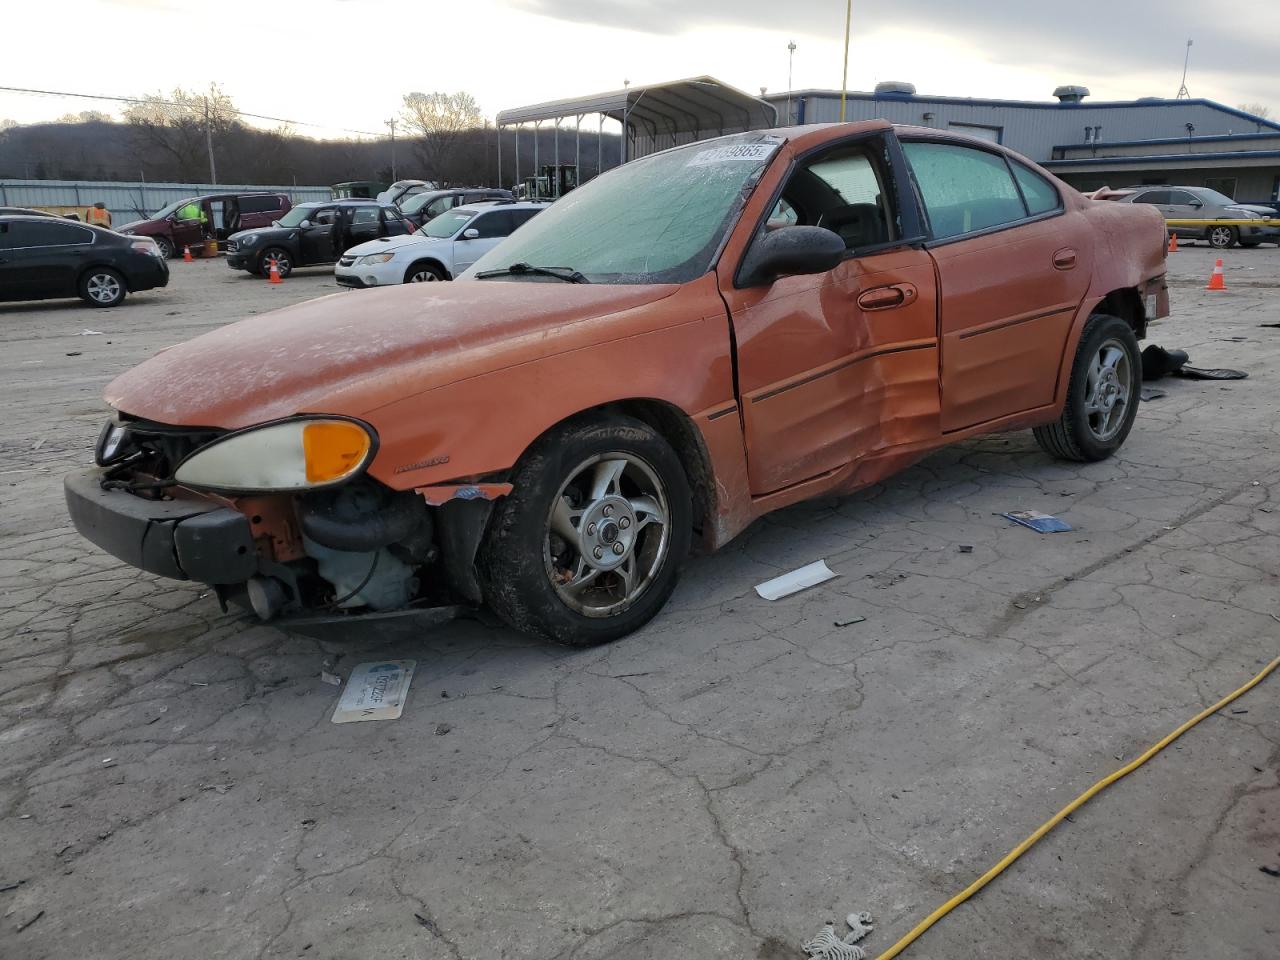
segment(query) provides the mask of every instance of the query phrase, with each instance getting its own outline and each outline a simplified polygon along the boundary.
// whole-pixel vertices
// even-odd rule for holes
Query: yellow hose
[[[948,913],[978,892],[1029,849],[1062,820],[1104,789],[1142,765],[1187,731],[1209,716],[1231,703],[1257,685],[1280,665],[1279,656],[1248,682],[1212,706],[1202,711],[1167,735],[1134,760],[1097,782],[1042,825],[969,886],[935,910],[889,949],[878,956],[876,960],[892,960]]]

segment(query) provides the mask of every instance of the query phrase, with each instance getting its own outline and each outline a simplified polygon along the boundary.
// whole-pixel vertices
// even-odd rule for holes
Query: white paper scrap
[[[837,574],[831,571],[823,559],[758,585],[754,588],[759,596],[770,601],[780,599],[834,578]]]
[[[414,660],[360,663],[353,669],[331,719],[334,724],[372,720],[398,719],[401,715],[416,665]]]

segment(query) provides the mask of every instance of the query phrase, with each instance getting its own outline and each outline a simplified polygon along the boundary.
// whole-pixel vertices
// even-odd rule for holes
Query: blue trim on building
[[[1280,129],[1275,132],[1261,133],[1206,135],[1197,137],[1156,138],[1144,140],[1112,141],[1101,141],[1097,143],[1082,143],[1058,145],[1054,146],[1053,150],[1062,150],[1152,145],[1188,144],[1215,142],[1253,141],[1280,138]]]
[[[1253,124],[1280,131],[1280,124],[1207,99],[1155,99],[1128,101],[1045,102],[913,95],[900,93],[873,94],[849,92],[845,99],[866,102],[889,101],[893,102],[928,103],[1042,110],[1076,110],[1100,108],[1111,109],[1202,106],[1247,120]],[[791,91],[791,99],[815,96],[839,99],[841,92],[837,90],[812,90]],[[765,100],[786,99],[781,95],[769,94]]]
[[[1187,166],[1195,166],[1199,161],[1210,160],[1228,160],[1239,159],[1280,158],[1280,150],[1274,151],[1242,151],[1210,153],[1164,154],[1129,157],[1104,157],[1040,161],[1039,165],[1049,168],[1053,168],[1097,164],[1108,165],[1137,164],[1159,162],[1182,162]]]

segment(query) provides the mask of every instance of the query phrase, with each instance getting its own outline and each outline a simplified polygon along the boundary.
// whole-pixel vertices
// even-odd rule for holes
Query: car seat
[[[844,241],[847,248],[854,249],[885,242],[889,239],[887,228],[881,208],[875,203],[860,203],[841,206],[825,212],[820,216],[817,225],[837,233]]]

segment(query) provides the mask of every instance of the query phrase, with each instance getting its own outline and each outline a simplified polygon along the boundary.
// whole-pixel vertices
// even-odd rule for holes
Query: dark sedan
[[[413,227],[394,206],[369,200],[347,199],[343,200],[306,203],[294,207],[271,227],[240,231],[228,238],[227,261],[228,267],[266,276],[274,260],[281,277],[285,277],[296,267],[335,263],[349,247],[381,237],[404,235],[413,232]]]
[[[44,215],[0,216],[0,301],[38,300],[78,296],[95,307],[111,307],[120,304],[128,294],[168,285],[168,268],[153,240],[121,235],[109,230]]]

